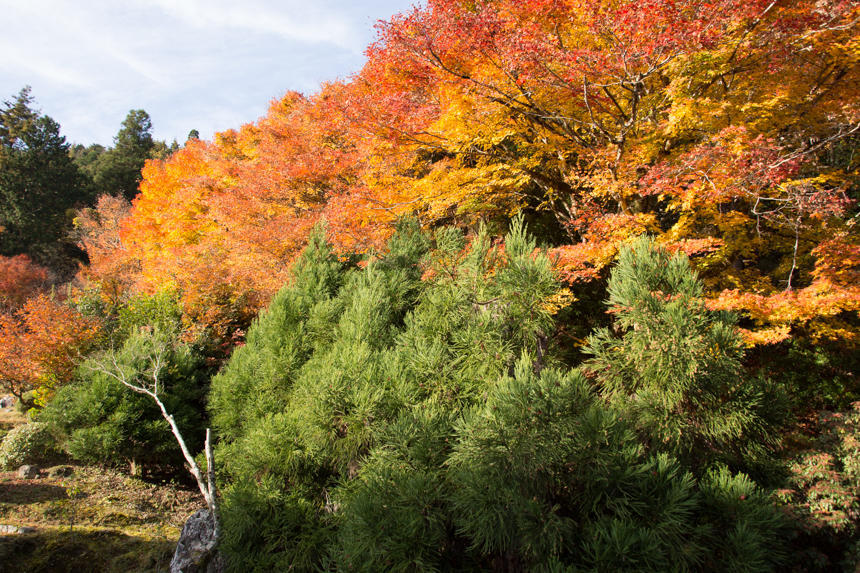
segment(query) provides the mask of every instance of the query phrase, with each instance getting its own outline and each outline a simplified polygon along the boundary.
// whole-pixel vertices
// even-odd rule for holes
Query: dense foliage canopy
[[[347,82],[328,84],[311,97],[289,92],[259,122],[217,135],[214,142],[193,141],[169,158],[146,166],[139,199],[123,226],[124,250],[103,256],[124,258],[136,288],[155,290],[167,285],[180,290],[195,321],[242,320],[241,305],[260,306],[277,291],[315,220],[325,215],[336,249],[348,252],[381,246],[399,215],[412,214],[428,227],[447,222],[466,226],[481,220],[502,225],[511,214],[522,209],[542,237],[556,247],[558,268],[573,285],[602,280],[619,244],[644,233],[654,234],[660,243],[694,257],[712,307],[741,311],[749,343],[770,344],[793,337],[856,342],[860,253],[856,229],[858,113],[857,6],[853,2],[805,0],[787,3],[758,0],[607,2],[433,0],[382,25],[364,68]]]

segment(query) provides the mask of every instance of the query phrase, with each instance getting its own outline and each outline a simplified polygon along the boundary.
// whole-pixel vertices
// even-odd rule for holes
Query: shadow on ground
[[[57,528],[53,529],[41,529],[34,533],[0,536],[0,571],[14,571],[20,573],[79,573],[83,572],[106,573],[167,572],[174,547],[174,542],[161,538],[150,539],[126,535],[115,531]],[[11,563],[12,569],[6,569]]]
[[[66,488],[57,485],[34,483],[30,481],[12,482],[0,483],[0,503],[14,504],[15,505],[37,503],[63,499],[67,499]]]

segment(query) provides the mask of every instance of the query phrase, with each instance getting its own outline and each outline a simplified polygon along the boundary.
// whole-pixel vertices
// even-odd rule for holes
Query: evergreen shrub
[[[48,425],[66,452],[73,458],[87,463],[130,464],[132,468],[142,465],[182,467],[182,456],[174,437],[155,402],[148,396],[136,393],[105,372],[105,367],[123,369],[130,377],[147,376],[151,365],[149,360],[158,345],[165,344],[168,349],[159,373],[160,382],[159,395],[168,410],[175,418],[188,445],[201,444],[205,420],[203,415],[204,373],[200,360],[187,345],[175,341],[172,333],[142,330],[128,338],[115,355],[116,364],[107,364],[103,357],[97,356],[85,361],[79,368],[74,382],[61,388],[39,416]]]
[[[652,238],[644,237],[620,251],[617,264],[612,271],[608,287],[610,312],[615,316],[612,328],[600,328],[589,338],[585,352],[593,356],[585,366],[606,401],[634,423],[642,438],[652,450],[667,452],[689,463],[701,473],[714,463],[727,463],[742,469],[755,468],[757,460],[772,446],[788,411],[784,393],[765,380],[745,375],[741,364],[745,350],[732,313],[709,311],[705,305],[702,285],[685,255],[670,253],[656,245]]]
[[[633,294],[628,303],[656,309],[642,324],[653,331],[656,345],[683,344],[675,362],[680,372],[653,376],[665,383],[693,436],[674,440],[648,417],[664,403],[654,400],[643,410],[624,405],[623,394],[636,403],[638,390],[658,386],[636,372],[606,372],[624,365],[605,332],[590,344],[595,358],[586,370],[572,369],[559,359],[570,353],[556,347],[554,318],[564,294],[548,261],[517,218],[502,245],[492,243],[482,231],[471,237],[447,228],[428,238],[414,224],[403,223],[385,253],[372,253],[359,268],[337,260],[319,229],[297,264],[294,276],[250,329],[246,343],[213,381],[209,408],[221,440],[216,450],[223,495],[224,553],[232,571],[314,570],[387,571],[774,570],[780,566],[786,530],[782,516],[767,493],[713,453],[713,439],[734,446],[742,453],[755,448],[759,429],[768,426],[756,404],[743,404],[738,361],[741,353],[730,317],[710,314],[698,303],[695,276],[677,261],[670,270],[682,294],[652,295],[657,286]],[[638,341],[625,347],[649,377],[665,359]],[[684,303],[667,312],[690,341],[662,323],[661,306],[677,298]],[[727,421],[731,430],[696,434],[695,423]],[[651,257],[651,246],[632,250],[632,259]],[[683,411],[693,395],[703,412]]]
[[[30,422],[16,427],[9,431],[0,443],[0,469],[13,470],[25,464],[42,464],[53,460],[60,455],[53,438],[46,425],[39,422]]]

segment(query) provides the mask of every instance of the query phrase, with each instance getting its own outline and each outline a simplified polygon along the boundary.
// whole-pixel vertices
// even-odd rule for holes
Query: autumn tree
[[[20,398],[25,391],[35,390],[37,402],[43,403],[52,395],[56,388],[70,381],[75,368],[99,337],[100,325],[96,319],[85,317],[69,306],[43,294],[29,300],[14,314],[0,314],[0,382],[5,390]]]
[[[350,180],[350,162],[344,156],[350,148],[344,137],[323,123],[320,112],[299,94],[291,93],[272,103],[268,116],[258,124],[218,134],[212,143],[189,138],[184,148],[164,160],[154,161],[145,166],[141,192],[122,230],[123,244],[129,257],[139,265],[136,288],[148,292],[170,287],[179,293],[189,320],[212,330],[218,336],[246,328],[252,316],[287,281],[289,266],[306,242],[309,233],[330,197],[343,192]]]
[[[82,270],[81,275],[89,282],[98,285],[102,297],[112,306],[116,307],[131,291],[140,267],[128,253],[121,235],[121,226],[130,213],[131,203],[121,196],[100,195],[97,200],[95,206],[79,210],[74,220],[74,235],[80,248],[87,253],[88,263]]]
[[[363,69],[348,81],[327,84],[315,95],[285,94],[259,122],[217,135],[212,143],[190,140],[182,151],[145,169],[141,197],[126,226],[142,284],[179,283],[196,305],[230,309],[221,314],[192,313],[201,321],[233,320],[238,306],[257,307],[274,294],[317,219],[326,218],[335,247],[347,253],[382,247],[401,215],[413,215],[426,227],[449,223],[466,227],[488,220],[494,233],[502,234],[511,215],[521,210],[552,246],[561,275],[575,287],[604,280],[620,244],[649,232],[662,244],[692,256],[713,306],[740,312],[749,344],[773,344],[793,336],[815,340],[853,340],[859,296],[852,278],[859,238],[851,221],[856,211],[857,69],[852,55],[857,9],[852,3],[803,1],[787,4],[756,0],[614,2],[589,0],[584,3],[434,0],[383,23]],[[209,293],[208,276],[218,276],[227,290]]]
[[[248,228],[222,214],[218,205],[227,204],[235,187],[235,165],[246,160],[234,139],[225,134],[217,143],[190,141],[170,158],[149,162],[144,169],[140,196],[135,200],[129,217],[122,223],[120,233],[124,251],[118,260],[126,261],[134,271],[130,275],[135,290],[149,294],[166,289],[178,292],[189,320],[222,336],[247,326],[259,305],[258,291],[263,289],[248,278],[267,276],[275,283],[285,270],[285,261],[276,261],[246,247]]]
[[[11,312],[21,307],[25,302],[47,286],[49,277],[49,270],[36,264],[27,255],[19,255],[12,257],[6,257],[0,256],[0,312]]]
[[[645,232],[656,233],[663,243],[698,257],[709,292],[724,307],[749,313],[757,328],[750,342],[774,342],[794,331],[833,338],[846,334],[845,317],[856,314],[858,294],[852,287],[822,280],[815,268],[825,263],[828,249],[855,250],[858,238],[849,225],[856,186],[857,105],[856,100],[857,68],[852,59],[852,38],[856,32],[856,6],[842,2],[777,4],[769,2],[590,2],[574,5],[552,2],[465,2],[439,0],[382,24],[380,40],[370,49],[370,61],[354,83],[385,87],[379,97],[365,97],[352,113],[357,124],[370,131],[376,118],[393,116],[374,130],[382,139],[414,150],[415,164],[400,177],[402,196],[379,209],[419,209],[433,219],[481,217],[518,207],[551,214],[573,242],[557,250],[562,271],[574,282],[602,277],[620,242]],[[408,125],[396,112],[407,107],[414,124]]]

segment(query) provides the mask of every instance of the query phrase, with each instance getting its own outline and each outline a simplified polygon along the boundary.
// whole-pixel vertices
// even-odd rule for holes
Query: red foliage
[[[348,81],[324,85],[313,97],[289,92],[257,123],[218,135],[213,143],[192,142],[167,160],[148,163],[137,199],[111,255],[94,242],[94,275],[140,290],[177,289],[189,317],[217,329],[251,314],[287,280],[289,266],[315,223],[324,217],[334,243],[345,252],[381,246],[399,216],[414,215],[426,226],[506,219],[519,209],[554,218],[573,244],[555,246],[561,276],[573,282],[603,277],[620,243],[642,233],[656,234],[662,243],[692,255],[716,305],[741,311],[760,328],[759,340],[773,340],[816,322],[817,336],[843,336],[840,316],[856,310],[857,293],[850,284],[852,252],[860,242],[853,226],[850,190],[858,184],[849,149],[860,133],[856,57],[857,4],[833,0],[774,3],[767,0],[583,0],[575,2],[560,0],[433,0],[381,24],[364,68]]]
[[[38,399],[45,400],[58,385],[67,382],[86,351],[95,341],[99,334],[100,324],[97,320],[85,317],[72,308],[45,295],[29,299],[15,314],[0,314],[0,385],[17,396],[28,390],[38,390]]]
[[[8,312],[17,309],[29,298],[35,295],[47,286],[49,275],[48,269],[34,263],[25,255],[18,255],[13,257],[6,257],[0,256],[0,311]]]

